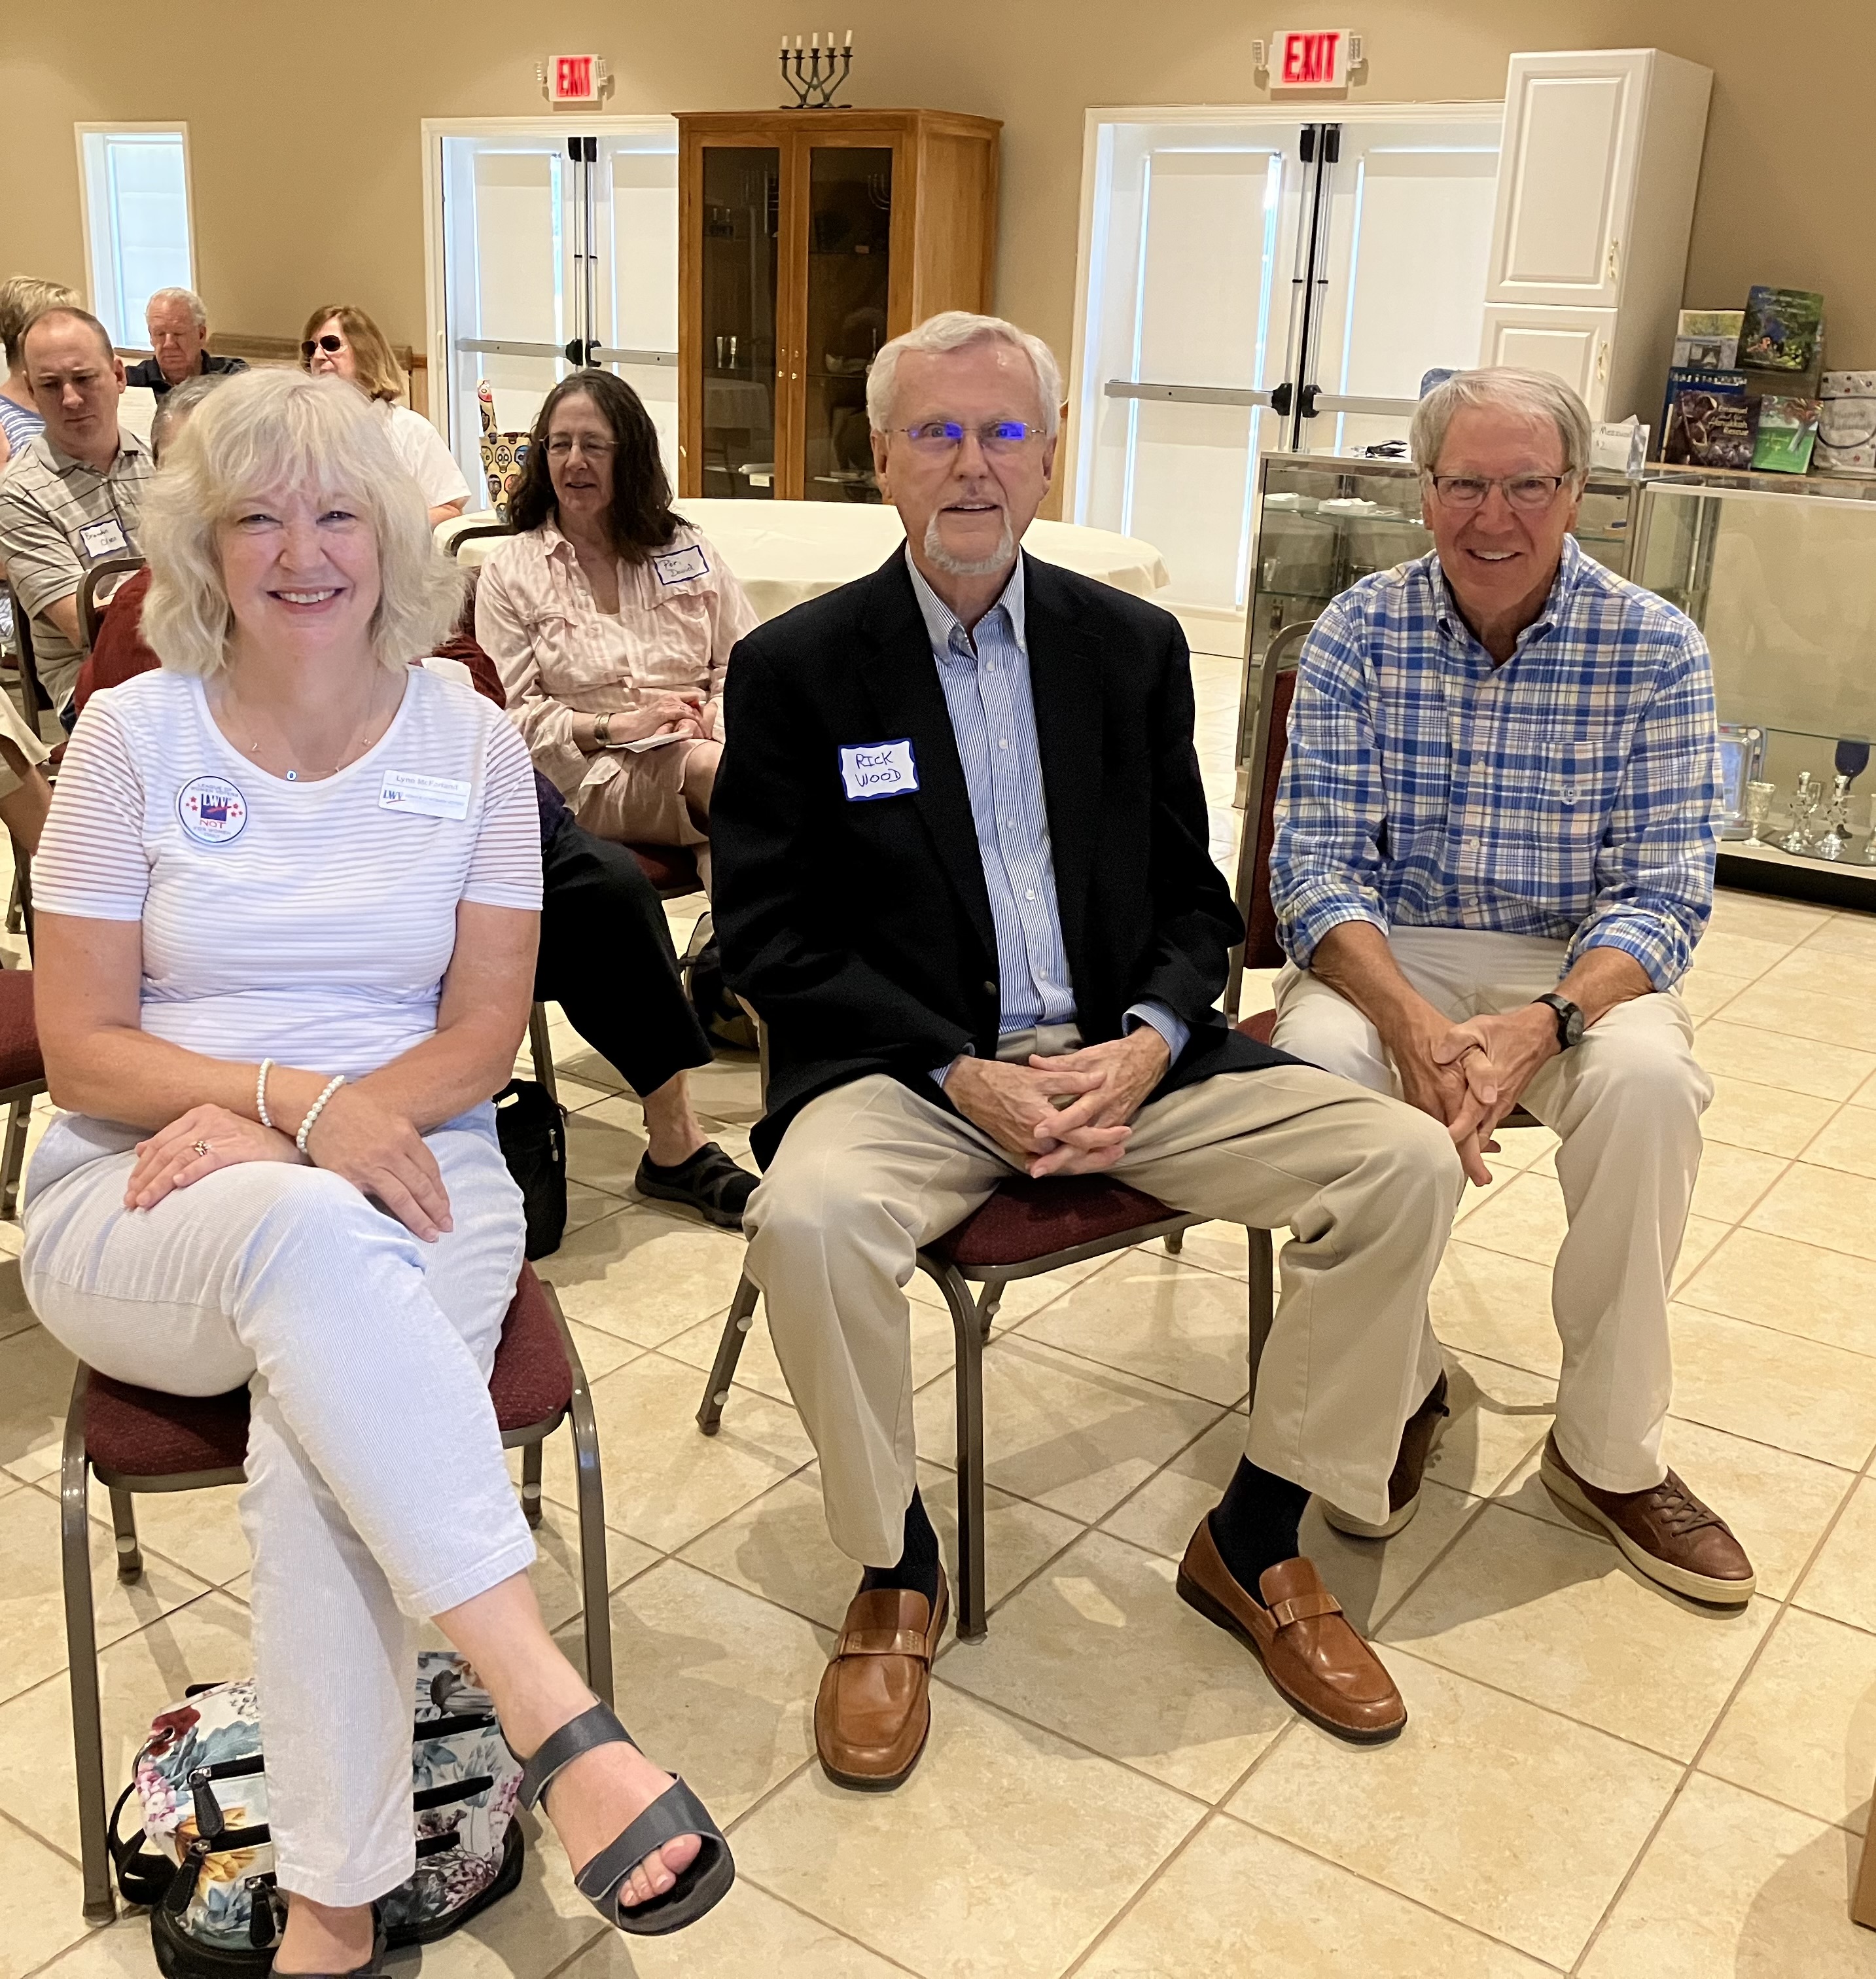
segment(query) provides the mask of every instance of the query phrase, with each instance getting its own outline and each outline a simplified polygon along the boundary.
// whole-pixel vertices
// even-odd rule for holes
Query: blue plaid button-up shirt
[[[1595,563],[1569,538],[1549,599],[1506,662],[1496,668],[1455,607],[1434,553],[1358,582],[1326,609],[1301,653],[1270,866],[1282,946],[1300,967],[1336,924],[1467,927],[1568,940],[1565,970],[1589,947],[1614,946],[1634,956],[1660,990],[1683,975],[1711,912],[1720,785],[1709,654],[1699,631],[1681,611]]]

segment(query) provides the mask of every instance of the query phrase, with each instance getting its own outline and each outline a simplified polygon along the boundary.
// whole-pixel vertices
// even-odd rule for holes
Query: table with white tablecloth
[[[872,572],[904,540],[897,510],[877,504],[684,498],[674,504],[678,512],[711,539],[764,620]],[[1025,535],[1024,546],[1034,555],[1143,598],[1149,598],[1169,580],[1159,554],[1150,544],[1114,532],[1056,522],[1036,520]],[[481,562],[501,539],[487,535],[463,543],[459,560],[466,565]],[[468,527],[494,522],[492,513],[463,515],[439,526],[439,542]]]

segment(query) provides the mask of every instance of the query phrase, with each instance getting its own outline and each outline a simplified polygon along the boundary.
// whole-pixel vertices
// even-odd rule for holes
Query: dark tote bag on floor
[[[515,1079],[495,1097],[499,1141],[505,1160],[524,1198],[526,1231],[525,1255],[531,1261],[557,1251],[563,1238],[567,1216],[567,1157],[565,1111],[537,1082]]]

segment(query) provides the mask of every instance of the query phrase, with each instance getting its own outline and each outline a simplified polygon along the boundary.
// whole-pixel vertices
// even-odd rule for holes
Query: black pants
[[[542,847],[544,895],[534,998],[558,1002],[573,1027],[640,1096],[655,1090],[681,1070],[711,1062],[712,1051],[684,990],[668,927],[658,897],[628,849],[585,831],[568,817]]]

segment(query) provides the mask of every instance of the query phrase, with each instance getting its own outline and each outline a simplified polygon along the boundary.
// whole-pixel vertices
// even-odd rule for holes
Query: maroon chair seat
[[[1060,1254],[1092,1244],[1111,1242],[1131,1232],[1174,1220],[1180,1215],[1148,1195],[1104,1175],[1035,1179],[1019,1177],[1003,1182],[978,1210],[925,1248],[939,1261],[971,1271],[1002,1270],[1046,1258],[1060,1260]]]
[[[633,844],[628,847],[650,883],[661,895],[676,895],[701,890],[694,852],[689,847]]]
[[[1261,1043],[1269,1045],[1273,1043],[1277,1013],[1274,1009],[1255,1013],[1243,1020],[1237,1027],[1241,1033]]]
[[[558,1326],[543,1286],[531,1266],[524,1262],[514,1299],[505,1318],[489,1384],[500,1428],[505,1435],[533,1427],[557,1416],[570,1404],[573,1390],[573,1373]]]
[[[34,1017],[34,977],[31,970],[0,969],[0,1092],[44,1079],[44,1071]]]

